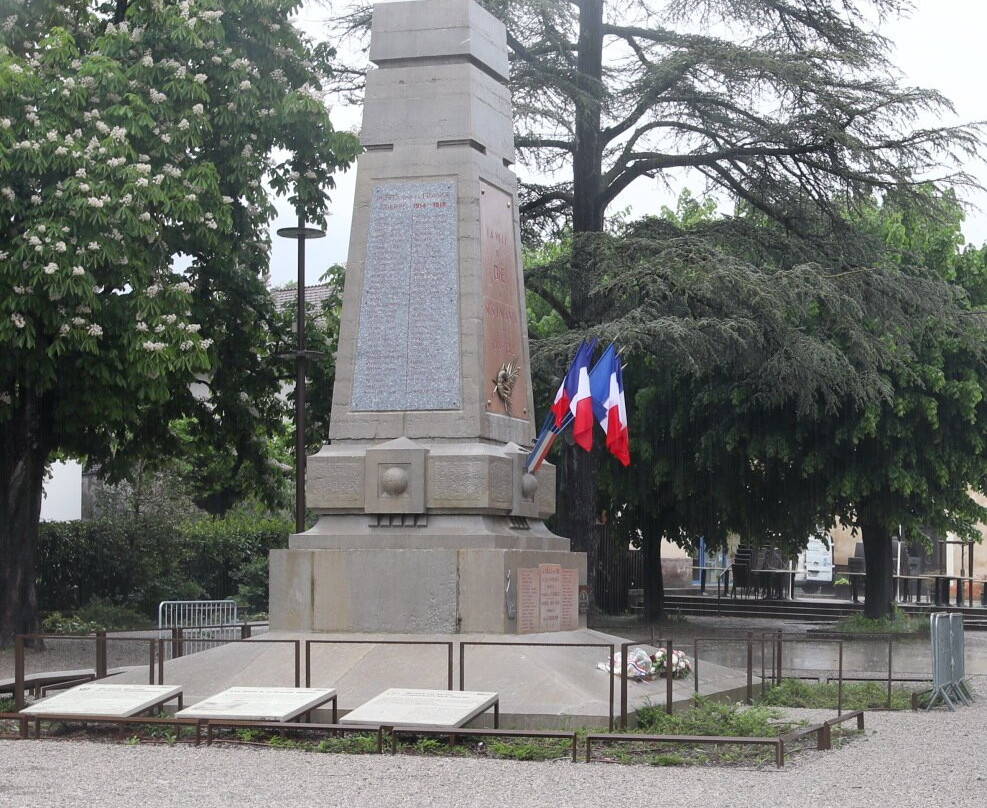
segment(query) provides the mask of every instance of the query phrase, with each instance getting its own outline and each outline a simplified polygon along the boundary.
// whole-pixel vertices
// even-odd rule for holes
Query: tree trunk
[[[859,522],[863,541],[866,571],[865,580],[865,617],[875,619],[889,617],[892,609],[892,585],[891,540],[890,534],[880,523],[863,520]]]
[[[593,453],[588,453],[577,447],[568,445],[567,441],[563,443],[559,480],[559,507],[556,514],[556,523],[560,534],[570,539],[572,552],[587,552],[587,582],[591,596],[596,590],[596,535],[595,526],[597,514],[596,507],[597,500],[595,459]]]
[[[662,532],[653,520],[648,520],[642,549],[643,555],[643,566],[644,612],[647,622],[658,622],[664,619],[664,599],[663,576],[661,561],[661,548]]]
[[[0,541],[0,647],[10,645],[18,633],[38,633],[40,626],[35,585],[35,561],[44,479],[48,453],[40,402],[31,398],[24,406],[16,410],[11,419],[5,422],[0,430]]]
[[[573,248],[568,281],[572,319],[580,329],[591,324],[589,294],[590,281],[595,275],[594,235],[603,229],[602,153],[600,147],[602,76],[603,0],[581,0],[579,21],[578,76],[580,94],[576,101],[575,122],[575,149],[573,157]],[[562,454],[557,522],[561,534],[571,539],[573,552],[588,552],[588,581],[590,594],[595,591],[594,527],[597,515],[597,470],[595,454],[565,443]]]

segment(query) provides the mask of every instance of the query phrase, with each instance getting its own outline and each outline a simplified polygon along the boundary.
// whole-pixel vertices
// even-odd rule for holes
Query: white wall
[[[51,476],[44,484],[44,497],[42,501],[41,519],[45,521],[60,521],[77,520],[81,518],[82,465],[75,461],[52,463]]]

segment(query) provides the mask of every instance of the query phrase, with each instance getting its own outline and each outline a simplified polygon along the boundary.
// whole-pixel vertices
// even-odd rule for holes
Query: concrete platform
[[[335,688],[338,692],[340,716],[392,687],[442,689],[448,686],[449,659],[447,642],[453,643],[453,688],[459,689],[459,645],[464,642],[465,689],[498,692],[500,699],[501,726],[519,728],[607,727],[609,711],[609,683],[613,677],[615,716],[620,714],[620,680],[596,667],[608,659],[608,647],[573,648],[557,645],[571,643],[614,644],[617,650],[624,639],[589,629],[509,637],[502,635],[411,635],[272,632],[254,640],[230,644],[166,662],[164,683],[182,685],[187,703],[194,703],[234,686],[294,686],[294,645],[270,640],[301,640],[301,685],[305,686],[305,640],[311,640],[311,687]],[[746,686],[746,672],[702,661],[701,694],[740,699]],[[664,681],[628,682],[628,714],[632,723],[634,710],[649,700],[664,704],[666,685]],[[695,685],[691,677],[673,682],[673,704],[680,709],[690,704]],[[147,667],[138,667],[114,679],[121,682],[148,682]],[[493,717],[481,714],[476,720],[479,726]],[[329,720],[328,713],[315,720]]]

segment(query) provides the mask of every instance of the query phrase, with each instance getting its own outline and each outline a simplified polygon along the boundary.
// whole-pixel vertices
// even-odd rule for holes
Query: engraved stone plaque
[[[517,631],[522,634],[538,632],[540,624],[539,619],[540,601],[539,570],[534,568],[518,568],[517,622]]]
[[[457,691],[391,688],[351,711],[341,719],[341,723],[396,726],[407,725],[422,725],[460,727],[498,702],[498,694],[493,692]]]
[[[35,703],[19,711],[25,714],[68,714],[131,717],[180,696],[183,690],[182,686],[91,683],[78,686]]]
[[[541,631],[559,631],[561,626],[562,588],[562,571],[559,565],[544,564],[539,566],[540,584],[541,595],[540,600],[540,613]]]
[[[178,712],[176,718],[218,718],[238,720],[271,721],[286,722],[328,702],[337,692],[333,689],[293,688],[284,687],[232,687]]]
[[[562,590],[560,624],[560,631],[573,631],[579,629],[579,572],[575,569],[563,569],[561,574],[562,578]]]
[[[459,409],[462,403],[459,340],[458,225],[456,183],[452,180],[426,182],[383,182],[373,187],[352,392],[352,411],[396,411]]]
[[[482,275],[483,291],[484,367],[485,381],[489,386],[487,411],[527,419],[527,402],[526,369],[519,368],[506,400],[498,394],[495,384],[503,367],[508,364],[517,365],[524,361],[523,324],[518,287],[518,274],[512,200],[511,195],[491,186],[484,186],[480,198]]]

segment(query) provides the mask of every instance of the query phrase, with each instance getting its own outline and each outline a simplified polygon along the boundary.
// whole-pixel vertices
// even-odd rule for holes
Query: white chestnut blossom
[[[102,327],[95,323],[90,325],[88,329],[88,333],[90,336],[97,337],[101,336],[103,332]]]
[[[11,314],[10,318],[15,327],[19,329],[23,329],[26,325],[26,320],[23,315],[17,312]]]

